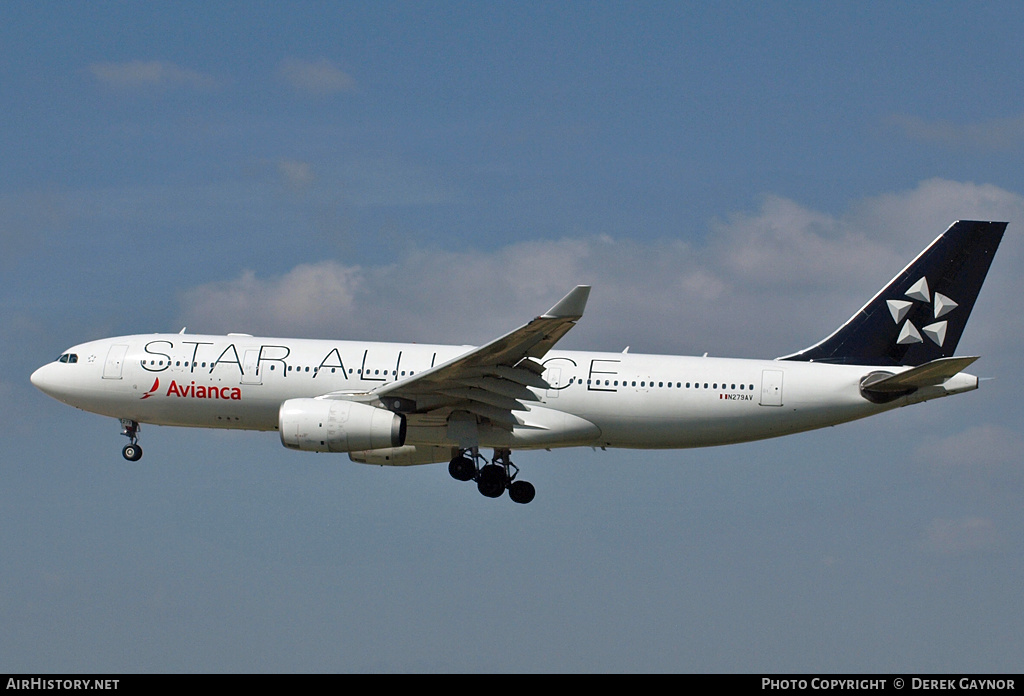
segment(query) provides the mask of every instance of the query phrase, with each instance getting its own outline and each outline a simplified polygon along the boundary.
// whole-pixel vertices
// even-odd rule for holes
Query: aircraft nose
[[[34,371],[30,377],[30,381],[36,388],[49,395],[53,395],[57,388],[57,382],[54,375],[53,364],[51,363],[43,366]]]

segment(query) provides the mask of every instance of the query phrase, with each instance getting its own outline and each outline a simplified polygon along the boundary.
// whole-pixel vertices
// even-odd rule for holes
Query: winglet
[[[542,318],[578,318],[582,317],[591,290],[591,286],[581,285],[576,287],[572,290],[554,306],[543,315]]]

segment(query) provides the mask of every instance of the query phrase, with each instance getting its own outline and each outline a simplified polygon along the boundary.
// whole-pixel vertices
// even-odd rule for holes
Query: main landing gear
[[[138,461],[143,456],[142,448],[137,444],[138,440],[138,433],[141,427],[139,423],[133,420],[127,419],[121,419],[122,430],[121,434],[127,436],[131,442],[122,449],[122,454],[125,459],[129,461]]]
[[[531,502],[535,496],[535,487],[526,481],[516,480],[519,470],[510,460],[511,451],[507,449],[495,449],[493,460],[489,463],[476,447],[466,450],[461,450],[449,463],[449,474],[458,481],[476,481],[479,492],[486,497],[493,498],[500,497],[507,489],[511,500],[517,503],[525,504]]]

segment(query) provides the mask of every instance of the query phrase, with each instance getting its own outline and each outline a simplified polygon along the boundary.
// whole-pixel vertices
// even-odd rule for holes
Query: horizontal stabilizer
[[[885,372],[874,372],[865,377],[860,384],[863,391],[881,394],[904,392],[928,386],[939,385],[965,369],[979,358],[975,356],[940,358],[925,364],[897,374],[892,374]]]

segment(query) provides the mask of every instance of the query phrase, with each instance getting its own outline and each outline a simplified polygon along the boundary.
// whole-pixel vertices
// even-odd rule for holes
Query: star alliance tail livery
[[[121,454],[133,462],[143,455],[138,443],[140,424],[278,431],[284,447],[312,452],[345,452],[357,463],[400,466],[449,461],[449,474],[459,481],[475,481],[482,495],[529,503],[536,492],[511,461],[511,450],[579,446],[647,449],[705,447],[763,439],[830,426],[978,387],[978,378],[962,371],[978,358],[953,356],[1007,223],[962,221],[953,224],[835,333],[807,349],[771,361],[553,350],[556,343],[582,317],[591,288],[579,285],[543,315],[481,347],[271,338],[246,335],[146,334],[105,339],[74,346],[32,374],[31,382],[46,394],[77,408],[119,419],[128,442]],[[482,448],[494,449],[490,461],[479,453]]]

